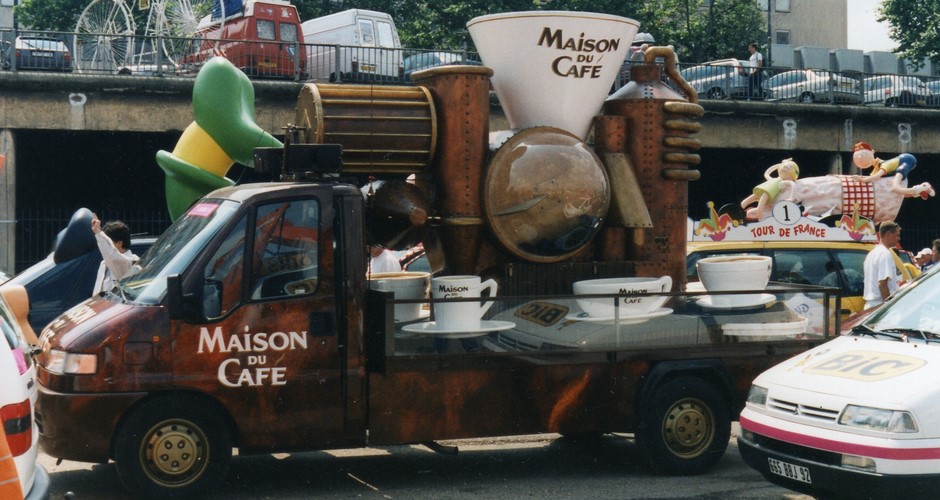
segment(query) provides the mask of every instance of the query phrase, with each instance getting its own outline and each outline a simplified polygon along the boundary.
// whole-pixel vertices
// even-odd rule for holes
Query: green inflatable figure
[[[162,150],[157,152],[156,161],[166,174],[165,184],[168,209],[172,220],[179,218],[193,202],[215,189],[231,185],[235,182],[225,177],[234,162],[253,167],[253,150],[258,147],[283,147],[282,143],[266,132],[254,122],[254,89],[248,77],[223,57],[216,57],[206,62],[195,79],[193,94],[194,122],[187,127],[171,153]]]

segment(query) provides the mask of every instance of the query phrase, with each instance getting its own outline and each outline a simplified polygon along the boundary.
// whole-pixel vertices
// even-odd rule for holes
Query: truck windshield
[[[112,292],[116,293],[123,299],[130,302],[147,305],[155,305],[161,303],[166,291],[166,277],[182,273],[205,247],[211,239],[234,215],[240,203],[227,200],[210,200],[202,201],[191,207],[187,213],[179,219],[156,241],[151,249],[140,262],[141,271],[118,283]]]
[[[940,344],[940,279],[937,271],[940,266],[924,275],[911,284],[901,289],[894,298],[877,310],[863,325],[872,331],[897,334],[899,340],[921,340],[933,344]]]

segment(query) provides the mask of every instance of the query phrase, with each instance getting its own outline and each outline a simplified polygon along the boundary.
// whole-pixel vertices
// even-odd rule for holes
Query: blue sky
[[[881,0],[846,0],[848,5],[848,37],[847,44],[849,49],[857,49],[865,51],[890,51],[896,47],[896,43],[888,37],[888,25],[876,22],[877,16],[876,12]]]

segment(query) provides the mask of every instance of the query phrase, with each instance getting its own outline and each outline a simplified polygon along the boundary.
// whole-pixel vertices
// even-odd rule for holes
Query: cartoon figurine
[[[765,181],[754,188],[751,194],[741,202],[741,208],[746,210],[746,218],[752,220],[760,220],[764,218],[764,212],[768,206],[777,196],[786,183],[791,183],[799,178],[799,166],[791,158],[787,158],[767,169],[764,174]],[[758,202],[755,208],[747,209],[749,205]],[[778,173],[776,177],[771,176],[774,172]]]
[[[909,197],[920,196],[925,199],[929,196],[933,196],[933,190],[929,183],[924,183],[908,188],[906,182],[909,174],[916,166],[917,160],[912,154],[904,153],[894,158],[884,161],[876,157],[873,149],[867,142],[859,142],[854,145],[853,162],[859,169],[873,168],[869,175],[859,177],[860,182],[870,183],[886,176],[893,175],[891,190],[900,195]]]

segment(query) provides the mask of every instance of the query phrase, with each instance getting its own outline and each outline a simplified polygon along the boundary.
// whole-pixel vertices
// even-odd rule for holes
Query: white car
[[[887,107],[925,107],[931,92],[925,83],[915,76],[889,75],[879,75],[863,79],[863,85],[865,93],[865,104],[883,103]]]
[[[738,443],[744,461],[773,483],[815,496],[850,498],[936,498],[940,478],[940,387],[937,383],[940,373],[940,269],[934,269],[900,290],[866,319],[847,333],[763,372],[754,381],[739,419],[741,430]]]
[[[782,72],[765,81],[764,88],[769,100],[776,101],[794,101],[804,103],[828,102],[858,104],[862,101],[859,80],[835,74],[827,71],[808,69],[801,69]]]
[[[48,498],[49,492],[49,476],[43,467],[37,464],[38,448],[38,430],[34,420],[34,410],[38,394],[35,379],[36,368],[31,358],[30,347],[20,325],[25,323],[25,319],[14,315],[14,310],[4,298],[9,288],[0,293],[0,351],[0,420],[18,473],[21,490],[27,500]],[[25,291],[20,287],[20,297],[25,297]]]

